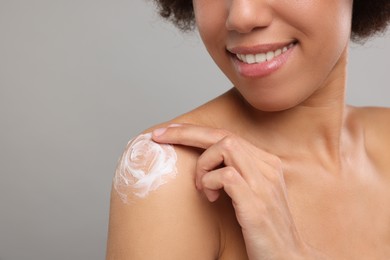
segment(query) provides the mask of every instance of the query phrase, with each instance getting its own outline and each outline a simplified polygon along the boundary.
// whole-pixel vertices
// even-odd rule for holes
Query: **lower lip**
[[[285,52],[274,58],[270,61],[266,61],[261,63],[255,63],[251,64],[245,63],[238,59],[234,53],[232,56],[233,62],[236,69],[243,77],[255,78],[258,77],[264,77],[269,75],[281,68],[287,61],[296,45],[295,44]]]

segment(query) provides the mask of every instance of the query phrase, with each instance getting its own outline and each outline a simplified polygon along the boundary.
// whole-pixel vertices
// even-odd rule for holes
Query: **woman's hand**
[[[217,200],[222,188],[231,197],[234,209],[244,237],[248,255],[250,259],[319,259],[307,256],[311,254],[309,248],[301,239],[296,229],[289,207],[282,167],[282,163],[279,158],[256,147],[247,141],[225,130],[191,125],[171,125],[171,127],[155,130],[152,137],[156,142],[163,143],[177,144],[205,149],[203,153],[198,160],[196,174],[196,188],[204,192],[210,202]]]

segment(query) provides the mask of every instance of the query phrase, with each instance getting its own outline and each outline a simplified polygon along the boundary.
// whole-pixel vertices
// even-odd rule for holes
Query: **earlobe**
[[[140,135],[129,142],[124,153],[119,161],[115,175],[113,180],[114,188],[124,203],[130,203],[130,198],[135,196],[141,198],[147,197],[149,193],[157,189],[162,185],[167,182],[169,178],[174,178],[177,173],[176,167],[177,157],[176,153],[172,145],[162,144],[155,143],[152,139],[152,133]]]

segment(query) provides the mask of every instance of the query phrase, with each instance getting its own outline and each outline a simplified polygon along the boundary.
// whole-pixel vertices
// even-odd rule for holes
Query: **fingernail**
[[[180,124],[174,123],[176,124],[171,124],[167,127],[179,127],[183,125]]]
[[[167,128],[157,128],[159,129],[155,129],[153,132],[153,135],[156,136],[160,136],[166,132]]]

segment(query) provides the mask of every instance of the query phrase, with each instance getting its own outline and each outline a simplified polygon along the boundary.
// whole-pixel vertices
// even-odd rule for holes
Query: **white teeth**
[[[250,64],[252,64],[256,62],[255,57],[253,54],[248,54],[250,55],[245,55],[246,57],[246,62]]]
[[[277,57],[283,53],[284,53],[289,49],[294,46],[293,42],[286,47],[281,48],[274,51],[270,51],[266,53],[250,54],[236,54],[237,58],[243,62],[248,64],[261,63],[267,61],[269,61],[276,57]]]
[[[278,56],[282,53],[282,49],[279,49],[275,51],[274,56],[276,57]]]
[[[267,61],[268,61],[272,60],[275,56],[274,52],[273,51],[269,51],[269,53],[268,51],[266,55]]]
[[[258,54],[256,54],[255,59],[256,57],[256,62],[259,63],[266,61],[266,54],[262,53]]]

